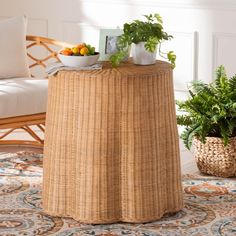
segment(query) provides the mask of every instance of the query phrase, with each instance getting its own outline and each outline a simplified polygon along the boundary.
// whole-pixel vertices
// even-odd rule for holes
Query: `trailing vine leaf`
[[[157,20],[159,22],[162,24],[163,23],[162,18],[157,12],[155,15],[154,13],[154,16]]]
[[[173,68],[175,68],[176,64],[175,65],[176,57],[176,56],[173,51],[171,51],[167,53],[167,57],[168,59],[171,63]]]
[[[127,51],[118,51],[118,52],[110,56],[109,60],[110,60],[113,67],[117,67],[120,63],[120,62],[126,58],[127,56]]]
[[[159,42],[159,39],[156,37],[151,37],[147,39],[147,41],[144,46],[146,47],[144,48],[150,52],[154,52],[156,50],[156,46]]]

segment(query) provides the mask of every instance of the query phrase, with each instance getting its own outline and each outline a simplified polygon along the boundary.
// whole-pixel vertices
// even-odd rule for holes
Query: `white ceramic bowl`
[[[66,66],[71,67],[84,67],[92,65],[96,63],[97,62],[99,57],[99,53],[94,54],[96,55],[82,56],[71,56],[63,55],[59,53],[58,56],[58,57],[62,63],[63,64]]]

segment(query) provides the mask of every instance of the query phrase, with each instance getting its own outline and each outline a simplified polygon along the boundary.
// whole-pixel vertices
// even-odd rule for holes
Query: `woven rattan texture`
[[[107,64],[103,64],[103,69],[98,71],[60,72],[55,76],[49,79],[49,96],[46,122],[43,197],[43,209],[50,214],[60,216],[70,216],[77,220],[88,223],[107,223],[120,221],[131,222],[146,222],[158,219],[168,212],[175,212],[183,208],[178,139],[173,91],[172,70],[167,63],[159,62],[151,66],[136,66],[128,62],[114,70]]]
[[[206,138],[206,142],[205,144],[198,140],[199,139],[194,139],[193,143],[195,155],[196,162],[199,169],[202,173],[204,173],[221,177],[231,177],[236,176],[236,138],[231,138],[230,141],[229,145],[225,146],[224,146],[223,142],[220,138],[212,137],[208,137]]]

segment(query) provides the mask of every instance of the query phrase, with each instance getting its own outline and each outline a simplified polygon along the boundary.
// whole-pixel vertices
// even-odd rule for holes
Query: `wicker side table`
[[[102,71],[63,71],[49,79],[49,96],[46,121],[46,127],[44,157],[43,202],[43,209],[49,214],[59,216],[69,216],[84,223],[108,223],[120,221],[129,222],[146,222],[160,219],[165,213],[179,211],[183,206],[178,139],[173,92],[172,71],[169,64],[159,61],[153,66],[136,66],[129,62],[116,69],[111,68],[108,64],[104,63]]]

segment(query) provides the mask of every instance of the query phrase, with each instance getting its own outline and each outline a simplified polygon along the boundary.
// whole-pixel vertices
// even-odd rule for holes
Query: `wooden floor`
[[[184,148],[182,143],[180,140],[180,147],[181,153],[180,151],[181,157],[181,162],[182,174],[192,174],[197,172],[198,170],[193,157],[192,153]],[[42,148],[38,148],[19,146],[0,146],[0,156],[4,154],[5,153],[13,153],[21,151],[29,151],[38,153],[42,153],[43,151],[43,149]],[[15,139],[23,139],[29,137],[27,136],[28,135],[18,131],[13,134],[12,134],[10,138]],[[38,131],[38,133],[41,137],[40,131]]]

